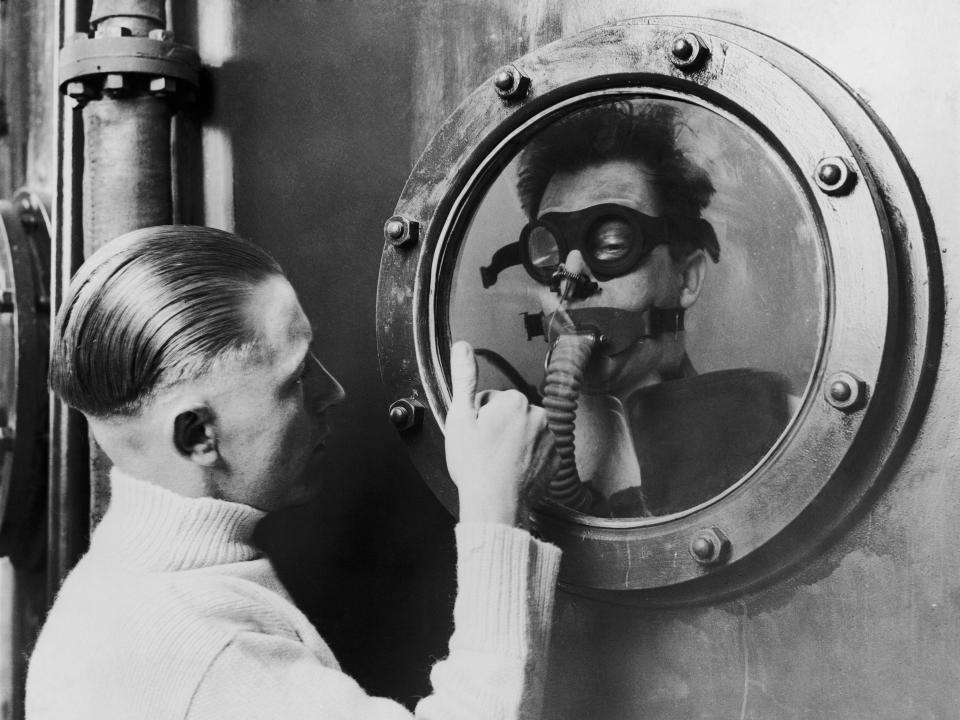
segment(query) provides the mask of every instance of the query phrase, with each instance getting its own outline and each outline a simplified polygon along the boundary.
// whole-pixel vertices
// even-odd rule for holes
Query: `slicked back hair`
[[[255,346],[258,339],[245,314],[254,288],[271,277],[283,275],[281,268],[264,250],[225,231],[195,226],[159,226],[132,231],[116,239],[91,256],[75,276],[58,311],[49,377],[50,388],[71,406],[88,415],[104,418],[136,414],[155,392],[178,381],[199,377],[210,369],[215,361],[232,352],[241,353]]]
[[[517,187],[523,209],[531,220],[537,217],[541,200],[552,177],[560,172],[575,172],[607,162],[621,160],[642,162],[647,170],[654,174],[663,203],[664,215],[682,219],[698,218],[713,196],[715,189],[708,173],[690,160],[678,146],[677,139],[685,125],[674,106],[661,102],[643,99],[601,103],[573,112],[532,137],[519,156]],[[700,246],[684,239],[670,245],[671,256],[678,259]]]

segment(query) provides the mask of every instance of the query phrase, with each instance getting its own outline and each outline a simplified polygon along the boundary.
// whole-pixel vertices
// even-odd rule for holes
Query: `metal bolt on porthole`
[[[513,101],[521,99],[526,96],[530,86],[530,79],[526,76],[517,68],[513,65],[505,65],[496,72],[493,79],[493,85],[498,95],[505,100]]]
[[[0,295],[0,313],[12,313],[15,308],[13,293],[9,291],[3,291]]]
[[[673,64],[678,68],[685,71],[691,71],[696,69],[704,63],[709,55],[709,50],[701,39],[695,33],[683,33],[675,38],[670,49],[670,58]]]
[[[730,542],[723,532],[716,527],[700,529],[692,539],[689,546],[689,553],[697,563],[704,565],[718,564],[726,559],[730,548]]]
[[[840,157],[832,156],[821,159],[814,170],[814,180],[818,187],[825,193],[831,195],[841,195],[848,194],[853,188],[856,183],[857,177],[856,173],[848,161]]]
[[[866,383],[850,373],[841,371],[830,376],[827,380],[824,387],[824,396],[828,403],[837,409],[847,412],[851,412],[862,407],[866,399]]]
[[[384,225],[384,236],[386,241],[397,247],[417,242],[419,238],[419,223],[403,216],[395,215],[388,219]]]
[[[404,398],[395,401],[390,405],[388,413],[391,422],[397,430],[401,432],[419,429],[422,424],[424,408],[420,403],[413,399]]]
[[[15,438],[15,432],[12,428],[4,426],[5,427],[0,427],[0,449],[5,450],[10,450],[13,446]]]

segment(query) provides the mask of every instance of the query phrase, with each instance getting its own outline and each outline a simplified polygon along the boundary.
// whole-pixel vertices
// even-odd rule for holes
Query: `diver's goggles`
[[[626,206],[613,203],[604,203],[573,212],[550,212],[529,223],[522,229],[518,242],[504,247],[496,252],[489,266],[480,268],[484,288],[494,285],[500,272],[510,266],[522,264],[530,276],[539,283],[550,286],[555,283],[555,274],[571,250],[578,249],[596,280],[604,281],[625,275],[635,270],[657,245],[666,245],[684,238],[707,252],[715,262],[719,260],[719,245],[712,226],[702,218],[653,217]]]

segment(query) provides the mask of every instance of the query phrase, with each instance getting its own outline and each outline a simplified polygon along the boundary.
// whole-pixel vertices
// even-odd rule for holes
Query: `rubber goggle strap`
[[[519,242],[515,242],[502,247],[495,252],[488,266],[481,266],[480,272],[483,288],[487,289],[496,283],[499,273],[508,268],[522,263]]]
[[[599,350],[605,355],[615,355],[627,349],[639,340],[651,339],[667,334],[675,334],[684,331],[684,308],[662,308],[656,307],[636,311],[605,307],[591,308],[579,308],[566,311],[566,320],[559,314],[552,314],[548,317],[542,313],[537,316],[524,313],[524,324],[528,339],[542,334],[549,343],[553,343],[561,334],[593,334],[602,339]],[[539,320],[539,332],[533,331],[532,324],[535,317]]]

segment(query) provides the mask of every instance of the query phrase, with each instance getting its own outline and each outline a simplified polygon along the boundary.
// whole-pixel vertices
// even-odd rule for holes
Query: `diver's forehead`
[[[633,160],[616,160],[567,172],[560,172],[552,176],[541,199],[539,216],[551,212],[572,212],[603,203],[615,203],[625,205],[648,215],[659,216],[662,209],[659,188],[655,175],[641,162]]]

